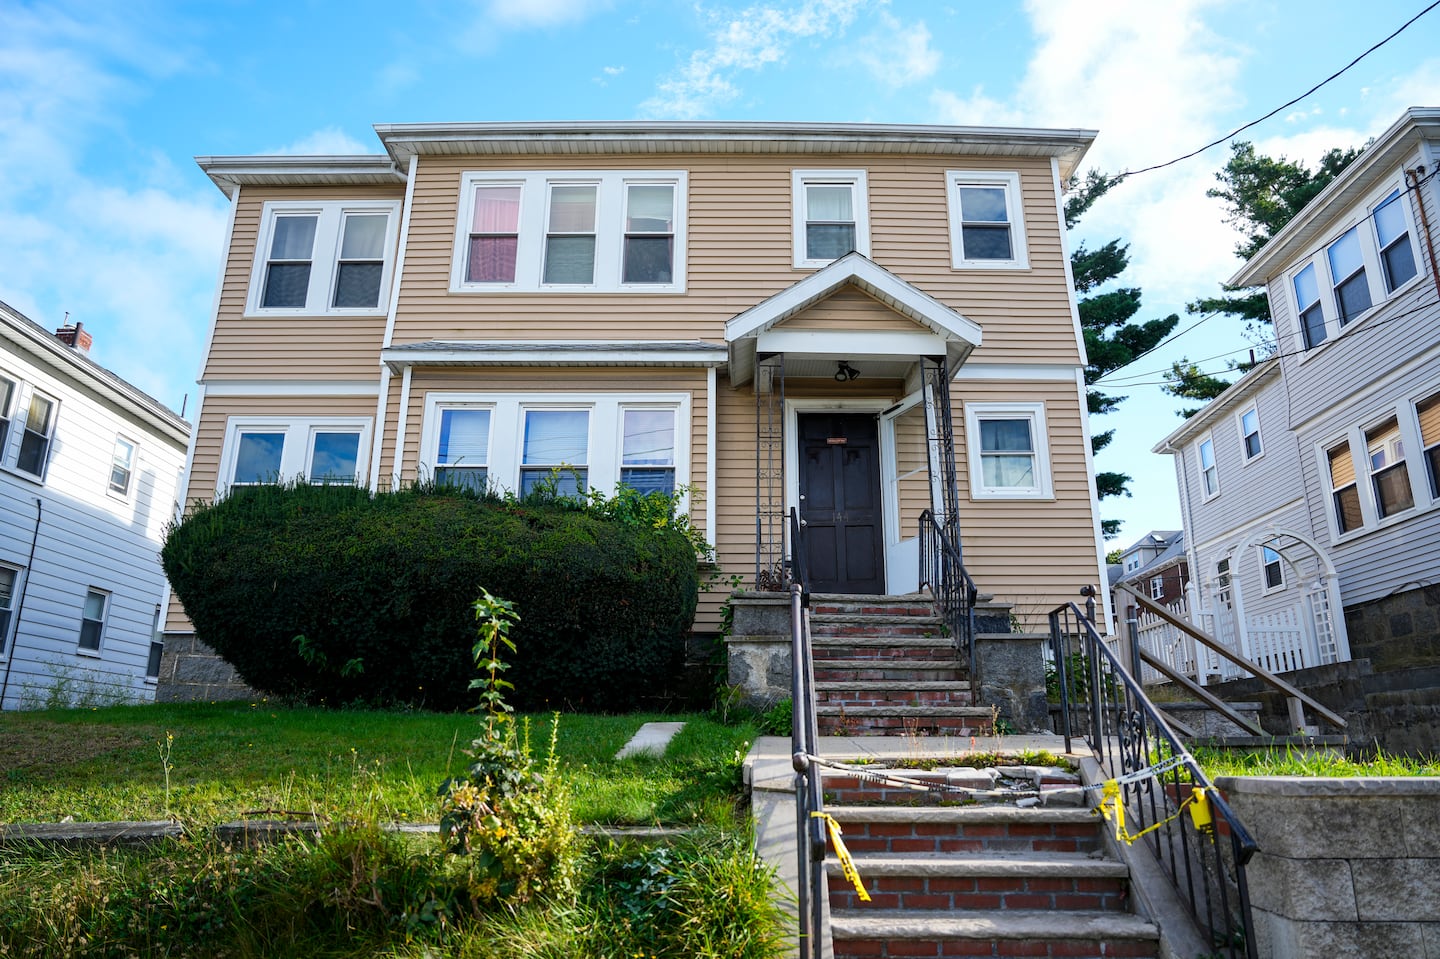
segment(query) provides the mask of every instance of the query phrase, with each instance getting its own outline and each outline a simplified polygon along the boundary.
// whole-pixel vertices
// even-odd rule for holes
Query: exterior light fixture
[[[833,378],[838,382],[847,382],[855,380],[860,376],[860,372],[856,369],[850,366],[846,360],[840,360],[837,365],[837,370]]]

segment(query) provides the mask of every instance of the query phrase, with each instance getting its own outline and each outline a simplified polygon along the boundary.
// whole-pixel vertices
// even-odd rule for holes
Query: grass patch
[[[361,811],[380,820],[433,821],[438,817],[436,789],[445,778],[462,774],[469,762],[463,751],[480,732],[482,720],[466,714],[282,707],[262,699],[229,703],[162,704],[7,714],[0,750],[0,822],[94,821],[174,818],[187,825],[205,826],[267,809],[341,819]],[[602,715],[562,715],[558,740],[559,772],[571,782],[579,821],[614,824],[695,823],[734,826],[739,784],[737,754],[756,733],[754,726],[724,727],[702,716]],[[688,723],[664,758],[612,759],[643,722],[663,719]],[[549,715],[531,717],[538,753],[548,732]],[[159,746],[171,734],[169,802]]]
[[[1209,777],[1226,776],[1294,776],[1339,778],[1344,777],[1407,777],[1440,776],[1440,757],[1413,758],[1390,755],[1380,752],[1369,758],[1351,758],[1321,749],[1310,751],[1291,748],[1239,752],[1196,745],[1191,752]]]

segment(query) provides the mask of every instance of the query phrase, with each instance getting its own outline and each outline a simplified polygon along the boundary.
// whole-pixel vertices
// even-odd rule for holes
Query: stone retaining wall
[[[216,701],[254,698],[261,695],[242,681],[232,666],[192,634],[166,634],[156,694],[156,702]]]
[[[1263,959],[1394,959],[1440,959],[1440,778],[1383,778],[1219,777],[1216,783],[1260,847],[1247,872],[1259,956]]]

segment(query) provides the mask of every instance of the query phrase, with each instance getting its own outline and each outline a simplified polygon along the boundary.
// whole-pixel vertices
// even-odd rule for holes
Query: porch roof
[[[757,351],[766,346],[770,352],[798,349],[794,342],[771,334],[769,345],[761,342],[777,326],[845,287],[853,286],[921,327],[914,334],[857,332],[849,334],[825,333],[824,337],[832,344],[849,338],[842,351],[855,358],[870,355],[910,356],[945,355],[952,373],[982,341],[981,326],[858,252],[852,252],[732,318],[726,325],[725,339],[729,345],[729,371],[732,385],[739,386],[753,378]]]
[[[634,366],[719,367],[725,364],[727,353],[724,345],[699,341],[447,341],[432,340],[387,347],[381,351],[381,360],[397,373],[407,366]]]

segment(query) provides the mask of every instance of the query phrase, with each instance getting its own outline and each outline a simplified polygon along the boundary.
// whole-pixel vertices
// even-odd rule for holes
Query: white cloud
[[[595,11],[608,8],[611,4],[606,0],[490,0],[487,10],[489,17],[501,25],[515,28],[548,27],[582,20]]]
[[[625,71],[625,67],[623,66],[606,66],[602,68],[602,72],[608,76],[617,76],[621,74]]]
[[[933,76],[939,68],[941,56],[931,45],[931,33],[923,21],[906,25],[887,12],[881,12],[880,28],[862,41],[858,59],[881,83],[893,89],[912,84]]]
[[[352,137],[336,126],[330,126],[316,131],[290,144],[263,152],[281,155],[311,155],[344,156],[375,154],[381,152],[375,144],[366,144]]]
[[[644,116],[694,120],[708,115],[718,107],[735,99],[740,94],[733,78],[743,71],[755,71],[784,60],[790,45],[800,39],[833,36],[845,30],[868,0],[808,0],[796,7],[785,9],[768,5],[753,5],[733,17],[720,19],[711,33],[711,45],[693,52],[687,62],[658,85],[656,94],[641,105],[640,111]]]
[[[0,126],[0,243],[0,297],[47,328],[60,325],[67,311],[95,335],[94,359],[177,408],[197,368],[208,317],[225,214],[221,194],[180,172],[165,156],[149,156],[124,146],[128,134],[117,117],[155,81],[186,67],[186,52],[159,24],[147,23],[131,7],[51,5],[41,8],[0,2]]]

